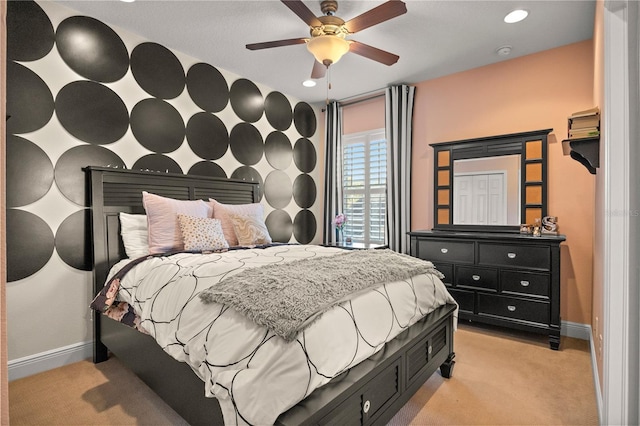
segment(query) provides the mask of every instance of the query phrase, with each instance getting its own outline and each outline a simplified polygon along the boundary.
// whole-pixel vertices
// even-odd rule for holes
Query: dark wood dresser
[[[468,320],[533,332],[548,334],[551,349],[558,350],[560,341],[560,243],[567,239],[562,235],[545,235],[538,237],[523,234],[440,231],[411,231],[411,255],[433,262],[437,269],[445,275],[444,282],[459,305],[459,319]]]

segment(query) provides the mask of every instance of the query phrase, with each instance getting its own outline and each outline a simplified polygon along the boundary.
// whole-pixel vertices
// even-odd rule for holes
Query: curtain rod
[[[362,94],[346,98],[338,101],[339,105],[344,107],[373,99],[383,96],[385,96],[385,88],[379,89]]]

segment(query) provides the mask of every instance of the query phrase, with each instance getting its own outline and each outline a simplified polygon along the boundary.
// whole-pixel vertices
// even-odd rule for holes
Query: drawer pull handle
[[[475,281],[479,281],[480,280],[480,276],[478,275],[472,275],[472,279]]]
[[[441,248],[440,251],[444,254],[448,253],[448,249],[446,248]]]
[[[521,280],[523,281],[520,281],[520,284],[524,287],[528,287],[530,284],[530,282],[525,280]]]
[[[370,409],[370,405],[371,405],[369,400],[368,400],[364,402],[363,406],[363,410],[366,415]]]
[[[508,305],[507,308],[510,312],[514,312],[516,310],[516,306],[512,305]]]
[[[510,252],[508,253],[507,254],[508,258],[512,259],[516,258],[516,253]]]
[[[428,347],[428,354],[430,355],[432,352],[432,347],[430,344]]]

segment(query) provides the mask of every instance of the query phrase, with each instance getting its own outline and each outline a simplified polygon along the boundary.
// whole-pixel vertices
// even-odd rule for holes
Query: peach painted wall
[[[385,128],[385,99],[383,95],[369,100],[360,102],[343,107],[343,134],[352,134],[370,130]]]
[[[563,154],[561,140],[567,136],[567,116],[573,112],[593,107],[594,67],[593,40],[581,42],[435,79],[417,83],[414,113],[412,195],[412,230],[429,229],[433,226],[433,150],[428,144],[470,138],[553,128],[549,138],[549,189],[548,194],[549,214],[558,216],[559,229],[568,239],[562,246],[561,281],[561,320],[584,324],[591,324],[592,304],[594,210],[595,178],[582,165]]]

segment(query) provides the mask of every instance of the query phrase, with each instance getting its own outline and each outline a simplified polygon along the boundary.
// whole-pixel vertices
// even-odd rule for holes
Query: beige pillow
[[[213,209],[213,217],[220,220],[224,234],[229,246],[238,246],[239,244],[234,227],[233,222],[230,216],[232,214],[250,215],[255,217],[262,221],[264,208],[260,203],[243,204],[235,205],[220,203],[214,199],[209,199],[211,205]]]
[[[148,226],[149,253],[153,254],[158,253],[164,253],[183,249],[183,241],[177,217],[177,213],[198,217],[211,217],[211,209],[210,205],[202,200],[189,201],[185,200],[178,200],[160,196],[143,191],[143,204],[147,214]]]
[[[179,214],[177,216],[181,231],[185,250],[190,251],[213,251],[226,249],[229,247],[223,233],[220,221],[218,219],[197,217]]]
[[[272,241],[265,223],[261,217],[257,217],[254,215],[230,214],[232,221],[234,230],[240,246],[251,246],[271,243]]]

